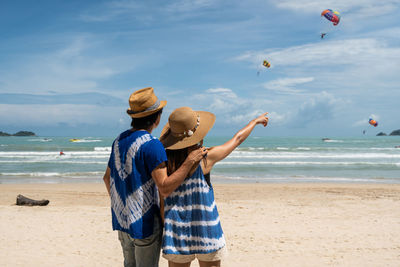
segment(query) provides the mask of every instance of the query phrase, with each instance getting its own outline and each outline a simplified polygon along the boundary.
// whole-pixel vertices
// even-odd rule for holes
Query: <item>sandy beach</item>
[[[220,214],[229,252],[228,258],[223,262],[223,266],[400,266],[400,185],[371,184],[367,185],[351,184],[219,184],[214,185],[216,199]],[[90,184],[0,184],[0,266],[122,266],[122,253],[116,232],[111,231],[111,218],[108,195],[102,183]],[[19,193],[34,199],[50,199],[50,205],[42,207],[15,206],[16,197]],[[159,266],[167,266],[167,262],[162,258]]]

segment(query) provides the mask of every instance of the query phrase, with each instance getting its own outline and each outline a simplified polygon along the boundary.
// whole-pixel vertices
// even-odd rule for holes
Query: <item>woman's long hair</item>
[[[168,160],[167,168],[167,172],[169,176],[170,175],[178,169],[183,163],[187,157],[188,155],[188,148],[182,148],[184,149],[175,150],[171,150],[167,149],[166,151]]]
[[[167,170],[168,176],[170,175],[177,170],[181,166],[188,156],[189,154],[189,148],[191,147],[187,147],[182,149],[176,150],[172,150],[166,149],[167,158],[168,158]],[[203,163],[205,167],[206,165],[206,160],[207,159],[203,158]],[[198,147],[200,147],[197,145],[193,145]]]

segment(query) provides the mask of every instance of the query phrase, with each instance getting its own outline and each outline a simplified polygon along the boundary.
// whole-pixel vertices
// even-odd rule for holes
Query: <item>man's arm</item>
[[[103,180],[104,182],[109,195],[110,195],[110,169],[111,168],[107,167],[106,171],[103,177]]]
[[[207,150],[203,148],[199,148],[191,152],[186,159],[182,165],[173,173],[169,177],[167,174],[167,168],[165,162],[162,163],[153,170],[151,174],[159,190],[160,194],[164,197],[166,197],[172,193],[184,180],[194,165],[200,161],[207,153]]]

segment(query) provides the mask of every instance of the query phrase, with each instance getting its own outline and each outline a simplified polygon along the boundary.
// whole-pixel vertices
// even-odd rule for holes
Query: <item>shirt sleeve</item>
[[[146,150],[145,156],[145,160],[147,167],[147,169],[150,173],[160,164],[167,161],[167,156],[164,147],[161,142],[157,139],[153,139],[146,144],[147,145]]]

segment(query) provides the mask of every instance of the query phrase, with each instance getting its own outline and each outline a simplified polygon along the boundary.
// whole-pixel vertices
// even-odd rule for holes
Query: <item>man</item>
[[[114,140],[108,166],[103,179],[111,199],[112,222],[113,230],[118,230],[118,236],[123,250],[124,260],[124,266],[149,267],[158,266],[162,235],[162,228],[159,205],[159,194],[165,198],[176,189],[183,181],[193,166],[205,156],[207,152],[200,148],[192,152],[179,169],[168,176],[166,165],[167,157],[163,146],[159,140],[150,134],[159,124],[163,107],[166,105],[166,101],[159,101],[154,93],[153,88],[149,87],[137,91],[131,94],[129,100],[130,108],[126,111],[132,118],[131,129],[122,133]]]

